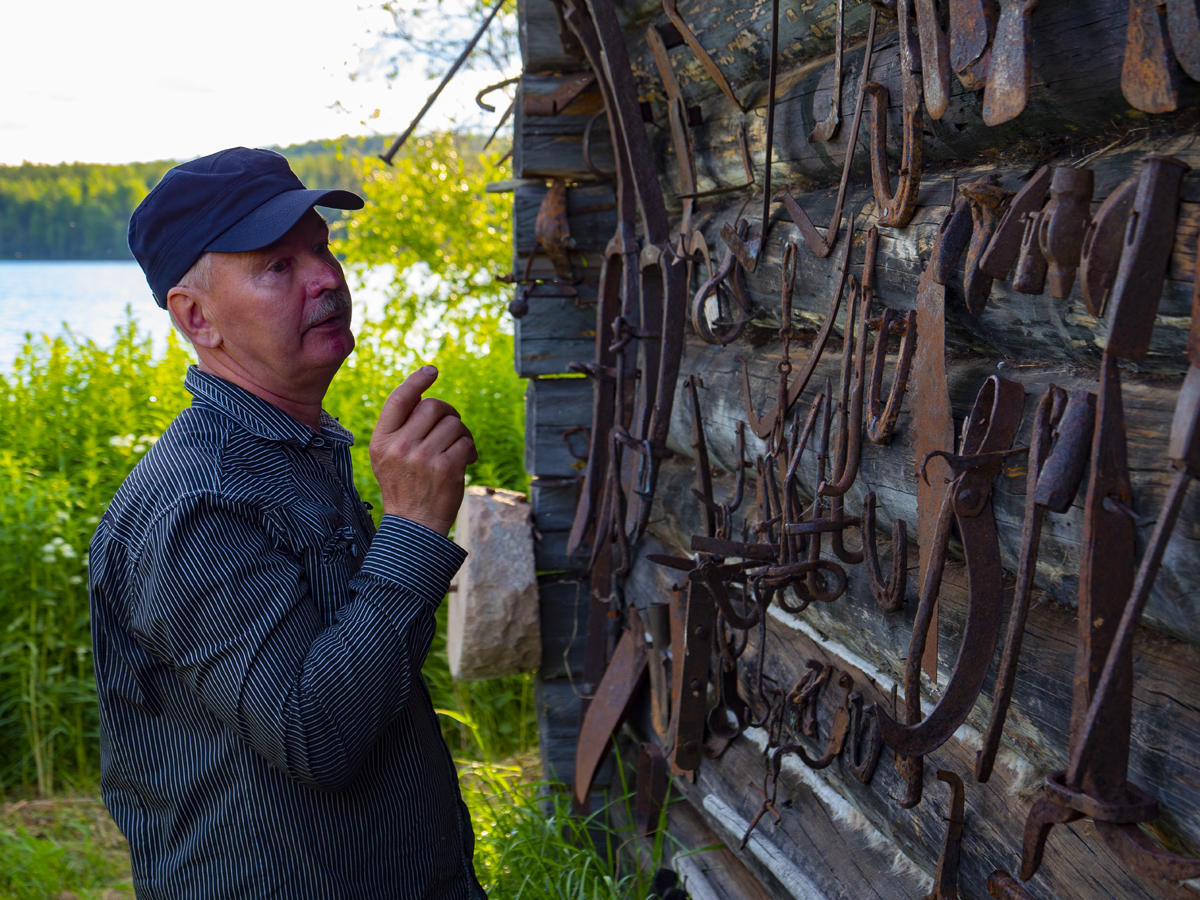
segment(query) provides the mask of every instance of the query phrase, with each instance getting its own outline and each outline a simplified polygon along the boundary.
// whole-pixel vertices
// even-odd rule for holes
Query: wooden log
[[[540,674],[543,679],[552,679],[581,676],[583,671],[584,648],[587,629],[588,583],[571,576],[556,575],[538,577],[542,643],[542,661]]]
[[[540,477],[573,477],[582,471],[584,464],[578,454],[586,455],[587,437],[585,430],[566,433],[573,429],[588,427],[591,419],[592,390],[590,381],[581,377],[530,379],[526,391],[526,433],[525,464],[527,473]]]
[[[568,224],[573,246],[578,251],[603,251],[615,232],[617,222],[615,190],[611,184],[582,184],[569,187],[567,193]],[[514,190],[513,215],[514,252],[522,257],[533,252],[536,246],[535,221],[542,202],[549,188],[543,184],[522,184]]]
[[[526,71],[539,73],[568,72],[586,68],[585,62],[567,52],[560,37],[559,26],[553,3],[548,0],[518,0],[518,32],[521,56]]]
[[[1195,108],[1200,102],[1200,84],[1180,77],[1180,112],[1151,117],[1129,107],[1120,90],[1128,5],[1126,0],[1097,0],[1085,9],[1073,3],[1040,8],[1032,15],[1033,71],[1029,105],[1015,120],[990,129],[981,123],[982,93],[967,89],[954,77],[949,107],[940,120],[924,119],[924,154],[927,166],[970,160],[1037,156],[1072,147],[1078,157],[1144,127],[1161,135],[1191,131]],[[787,10],[780,23],[781,62],[778,83],[773,168],[775,183],[827,183],[839,178],[861,77],[861,63],[870,11],[867,3],[848,3],[845,11],[847,51],[841,105],[843,125],[833,141],[809,144],[807,137],[815,123],[826,116],[832,87],[835,2],[829,0]],[[771,5],[727,6],[684,0],[679,9],[726,76],[742,104],[755,107],[755,114],[744,114],[725,98],[686,47],[672,51],[672,60],[687,103],[701,105],[705,124],[693,132],[701,190],[711,187],[710,178],[727,185],[741,182],[741,161],[736,149],[737,124],[745,122],[756,166],[762,167]],[[654,101],[655,123],[650,127],[664,184],[672,195],[677,181],[661,81],[644,36],[648,23],[665,21],[660,4],[650,1],[631,11],[627,42],[643,98]],[[899,160],[900,96],[898,45],[894,22],[881,17],[870,78],[889,89],[893,160]],[[865,120],[858,143],[864,164],[868,135]]]
[[[551,117],[528,116],[524,111],[525,96],[543,96],[552,92],[562,78],[550,75],[525,74],[519,86],[514,119],[514,139],[513,168],[515,177],[524,178],[538,177],[595,180],[584,162],[582,138],[588,120],[604,107],[598,88],[594,85],[582,93],[559,115]],[[613,171],[615,164],[612,143],[603,116],[594,126],[591,147],[593,164],[602,171]]]

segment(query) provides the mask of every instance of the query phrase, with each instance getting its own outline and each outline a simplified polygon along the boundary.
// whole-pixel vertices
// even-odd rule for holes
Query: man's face
[[[322,392],[356,343],[350,329],[352,313],[349,289],[340,265],[328,247],[328,227],[316,210],[309,210],[282,238],[267,248],[243,253],[213,254],[212,289],[207,292],[206,317],[218,328],[223,339],[219,349],[264,388],[283,397],[320,384]]]

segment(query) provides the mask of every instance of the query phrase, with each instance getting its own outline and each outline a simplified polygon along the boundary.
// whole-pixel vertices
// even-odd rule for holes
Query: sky
[[[60,0],[54,3],[14,3],[5,12],[5,48],[0,57],[0,164],[80,162],[118,163],[159,159],[190,159],[231,146],[283,145],[350,134],[396,133],[405,127],[438,82],[427,79],[425,59],[406,61],[394,83],[385,77],[388,61],[400,46],[379,36],[393,24],[390,15],[365,0],[208,0],[184,3],[173,0]],[[422,122],[422,130],[469,118],[490,131],[507,105],[501,101],[492,115],[475,108],[474,93],[504,76],[496,71],[460,71]],[[457,46],[465,45],[470,33],[451,36]]]

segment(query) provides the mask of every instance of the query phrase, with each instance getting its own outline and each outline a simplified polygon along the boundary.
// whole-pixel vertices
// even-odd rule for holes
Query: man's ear
[[[218,328],[208,317],[205,307],[207,292],[196,286],[177,285],[168,292],[167,303],[168,309],[175,323],[194,346],[209,349],[216,349],[223,343],[223,337]]]

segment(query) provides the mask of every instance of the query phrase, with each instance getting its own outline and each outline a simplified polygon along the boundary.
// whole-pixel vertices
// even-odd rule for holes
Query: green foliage
[[[0,493],[0,749],[0,787],[35,783],[43,796],[55,788],[89,785],[97,773],[98,727],[88,624],[86,550],[96,523],[127,473],[189,400],[180,378],[188,357],[177,341],[171,340],[164,355],[156,359],[149,340],[131,322],[120,330],[112,349],[66,338],[26,344],[9,374],[0,376],[0,482],[6,489]]]
[[[130,320],[110,348],[64,336],[51,341],[29,339],[9,374],[0,374],[0,511],[0,790],[33,785],[42,796],[64,788],[88,788],[98,773],[98,729],[88,621],[85,554],[94,526],[133,465],[190,401],[182,380],[191,353],[172,337],[164,354],[156,357],[149,340]],[[402,247],[384,316],[363,326],[357,348],[332,385],[325,406],[359,437],[353,452],[358,491],[382,511],[368,456],[368,440],[384,399],[417,365],[433,362],[441,374],[431,393],[455,405],[474,434],[480,458],[467,472],[473,483],[523,490],[523,383],[513,374],[513,337],[500,326],[501,295],[490,280],[507,256],[509,203],[483,192],[483,184],[503,175],[493,159],[468,152],[471,142],[442,136],[419,142],[393,173],[381,173],[375,163],[353,163],[370,173],[371,210],[356,217],[339,249],[359,272],[385,260],[384,246]],[[537,737],[530,677],[457,684],[449,676],[444,652],[444,605],[440,630],[425,669],[436,706],[449,711],[443,720],[448,740],[462,756],[478,759],[499,758],[530,749]],[[404,195],[422,197],[401,216]],[[328,159],[311,147],[297,158]]]
[[[498,765],[479,764],[467,767],[460,776],[476,836],[475,869],[487,895],[508,900],[640,900],[650,892],[650,878],[639,868],[632,845],[633,829],[610,826],[603,811],[582,818],[573,813],[568,795],[542,784],[522,782],[519,770]],[[627,821],[632,822],[629,793],[616,803],[624,804]],[[654,861],[660,860],[663,840],[661,829],[654,848]]]
[[[19,166],[0,166],[0,259],[131,259],[126,240],[128,221],[135,207],[177,161],[163,160],[150,162],[123,164],[94,164],[76,163],[53,165],[25,163]],[[308,186],[358,190],[362,183],[353,160],[362,155],[377,155],[389,139],[383,135],[370,138],[348,138],[272,148],[286,156],[298,177]]]
[[[494,279],[511,267],[511,196],[485,193],[486,184],[509,177],[499,151],[488,155],[474,149],[478,142],[450,134],[440,134],[410,142],[389,168],[371,157],[358,160],[368,206],[346,219],[346,230],[334,247],[355,273],[382,266],[392,267],[390,324],[405,336],[419,327],[439,334],[456,333],[476,352],[487,352],[490,340],[500,326],[506,287]]]

